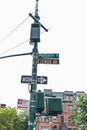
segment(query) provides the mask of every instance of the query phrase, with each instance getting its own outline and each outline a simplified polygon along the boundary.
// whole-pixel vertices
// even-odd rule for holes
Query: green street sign
[[[38,54],[38,58],[41,59],[59,59],[59,54],[57,53],[45,53],[47,54],[40,53],[42,54]]]

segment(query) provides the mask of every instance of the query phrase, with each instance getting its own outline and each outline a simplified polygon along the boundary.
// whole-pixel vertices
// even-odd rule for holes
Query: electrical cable
[[[0,44],[4,42],[12,33],[16,31],[16,29],[22,25],[29,17],[30,16],[27,17],[15,28],[5,37],[4,38],[4,39],[0,41]],[[5,51],[1,53],[0,54],[1,55],[6,53],[12,50],[25,43],[30,40],[25,40],[27,41],[22,41],[24,42],[20,43],[17,45],[9,49],[8,49]],[[45,32],[40,32],[43,33]],[[7,57],[9,57],[8,55]],[[3,55],[3,57],[4,57],[4,56]],[[5,57],[6,59],[6,56]]]
[[[0,41],[0,44],[4,42],[10,35],[18,29],[18,27],[20,27],[29,17],[30,16],[27,17],[15,28],[6,36]]]
[[[27,41],[22,41],[24,42],[20,43],[17,45],[11,48],[10,48],[7,50],[1,53],[0,54],[0,55],[4,55],[3,54],[8,52],[12,50],[25,43],[30,40],[25,40]],[[44,30],[42,33],[41,31],[41,34],[45,32]],[[48,31],[50,29],[49,27]]]
[[[30,40],[25,40],[27,41],[22,41],[24,42],[20,43],[17,45],[1,53],[0,54],[1,55],[6,53],[12,50],[25,43],[29,41]]]
[[[46,31],[42,31],[41,34],[45,32]],[[51,28],[48,28],[49,31]]]

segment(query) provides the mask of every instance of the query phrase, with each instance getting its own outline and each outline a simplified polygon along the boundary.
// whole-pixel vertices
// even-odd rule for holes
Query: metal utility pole
[[[32,54],[33,54],[32,73],[31,90],[30,88],[30,100],[29,113],[28,128],[28,130],[32,130],[35,129],[35,123],[36,125],[35,116],[35,97],[37,86],[37,70],[38,56],[38,43],[40,40],[40,35],[39,37],[40,33],[40,25],[35,19],[34,22],[31,27],[31,30],[30,43],[33,43],[34,46]],[[35,15],[35,17],[34,18],[38,20],[40,19],[38,15],[38,0],[36,0]]]
[[[35,16],[34,16],[30,13],[29,12],[29,16],[34,19],[34,23],[32,24],[31,25],[30,40],[30,44],[33,45],[34,45],[32,53],[33,57],[32,70],[32,78],[30,92],[30,98],[29,113],[28,126],[28,130],[32,130],[35,129],[36,125],[36,118],[35,120],[36,116],[35,118],[36,114],[36,98],[37,82],[37,72],[38,56],[38,42],[40,42],[40,27],[42,27],[47,33],[48,31],[48,29],[47,29],[39,22],[40,18],[38,14],[38,1],[40,0],[36,0],[35,12]]]

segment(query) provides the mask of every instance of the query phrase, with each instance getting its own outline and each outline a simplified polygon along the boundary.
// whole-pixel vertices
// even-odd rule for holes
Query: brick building
[[[77,126],[71,125],[69,123],[68,118],[70,114],[70,112],[73,108],[74,107],[73,102],[73,100],[74,102],[76,98],[76,94],[80,93],[84,93],[83,92],[79,92],[73,93],[73,91],[56,92],[52,92],[51,88],[50,90],[45,89],[44,92],[45,94],[45,98],[48,98],[50,96],[54,96],[60,98],[61,98],[62,102],[63,113],[61,114],[56,115],[58,116],[48,116],[50,117],[46,116],[43,116],[37,117],[36,122],[36,129],[39,130],[79,130],[75,127]]]
[[[0,108],[6,108],[6,104],[0,103]]]

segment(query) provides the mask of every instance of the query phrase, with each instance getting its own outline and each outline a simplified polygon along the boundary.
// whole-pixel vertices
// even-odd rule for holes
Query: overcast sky
[[[47,76],[48,78],[48,84],[46,85],[37,85],[37,90],[40,89],[43,91],[43,89],[51,89],[54,91],[60,92],[67,91],[72,91],[74,92],[79,91],[83,91],[87,92],[87,0],[39,0],[39,10],[40,22],[50,31],[46,32],[41,28],[41,41],[38,45],[38,49],[39,53],[59,53],[59,56],[60,64],[56,65],[54,65],[38,64],[38,68],[37,75],[40,76]],[[2,0],[4,1],[0,1],[0,57],[8,55],[24,53],[28,52],[32,52],[33,47],[34,46],[29,44],[29,40],[30,36],[30,27],[34,20],[30,17],[26,19],[29,15],[31,12],[34,16],[35,6],[35,0]],[[0,59],[0,103],[6,103],[8,107],[9,106],[16,106],[17,104],[17,100],[18,98],[25,99],[29,99],[30,97],[28,89],[28,84],[24,84],[20,82],[21,80],[21,76],[24,75],[30,75],[31,77],[32,69],[32,57],[33,56],[29,55],[27,56],[16,57],[12,58]],[[19,27],[13,32],[12,31],[17,27]],[[25,19],[24,23],[20,25],[20,23],[22,23]],[[10,33],[12,34],[8,37],[7,37]],[[24,41],[28,41],[24,43],[23,44]],[[19,46],[17,45],[22,44]]]

